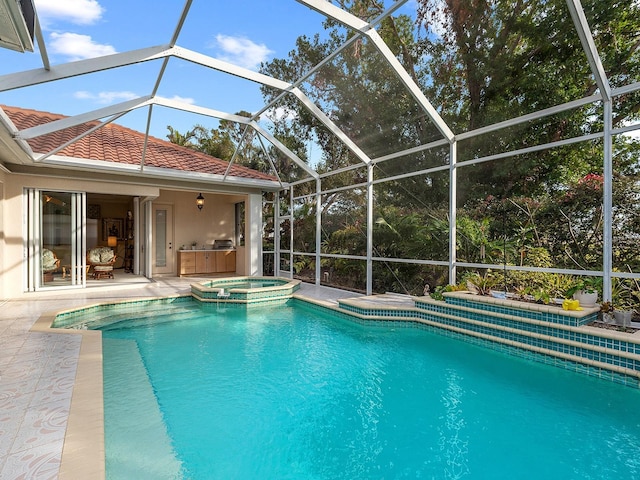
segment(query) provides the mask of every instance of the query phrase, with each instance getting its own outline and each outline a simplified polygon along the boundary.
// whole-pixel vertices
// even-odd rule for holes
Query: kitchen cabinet
[[[178,275],[204,274],[219,273],[235,273],[236,269],[236,250],[180,250],[178,253]]]
[[[236,269],[236,250],[224,250],[222,251],[216,251],[216,272],[219,273],[227,272],[231,272],[235,273]]]
[[[178,274],[181,275],[196,274],[196,251],[178,251]]]
[[[216,273],[216,257],[215,252],[211,251],[196,251],[195,255],[196,273]]]

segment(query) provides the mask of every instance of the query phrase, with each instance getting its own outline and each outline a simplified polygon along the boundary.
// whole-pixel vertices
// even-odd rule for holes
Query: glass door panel
[[[27,227],[26,236],[27,266],[25,291],[54,288],[83,286],[87,283],[85,277],[86,263],[84,253],[86,248],[85,231],[85,209],[86,197],[84,193],[45,191],[28,188],[25,192],[27,218],[25,223]]]
[[[153,253],[154,265],[153,274],[169,274],[174,272],[173,243],[173,209],[171,205],[153,205]]]

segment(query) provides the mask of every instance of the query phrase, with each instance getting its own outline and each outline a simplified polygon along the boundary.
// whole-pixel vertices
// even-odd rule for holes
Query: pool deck
[[[92,332],[62,334],[48,332],[38,326],[38,320],[58,311],[95,303],[189,294],[191,283],[204,279],[193,277],[185,278],[167,277],[155,278],[152,283],[142,277],[118,275],[120,282],[98,283],[96,289],[45,291],[27,294],[15,299],[0,301],[0,479],[56,479],[61,478],[90,480],[104,478],[104,465],[97,467],[96,457],[104,456],[104,447],[96,450],[88,439],[103,436],[101,349],[100,336]],[[303,284],[297,293],[329,305],[337,306],[337,299],[358,297],[356,293],[326,287]]]

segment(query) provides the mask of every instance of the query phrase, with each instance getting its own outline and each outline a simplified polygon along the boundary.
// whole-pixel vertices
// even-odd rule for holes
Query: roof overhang
[[[35,10],[32,0],[0,0],[0,47],[6,48],[20,52],[34,52],[34,45],[33,41],[35,28]]]
[[[229,176],[196,172],[183,171],[147,166],[124,164],[116,164],[112,162],[75,158],[56,155],[48,157],[46,161],[35,163],[31,162],[15,163],[6,167],[12,173],[70,177],[86,180],[105,181],[123,183],[135,183],[167,187],[175,186],[179,184],[184,187],[199,188],[210,190],[244,193],[251,191],[280,191],[287,186],[275,181]]]

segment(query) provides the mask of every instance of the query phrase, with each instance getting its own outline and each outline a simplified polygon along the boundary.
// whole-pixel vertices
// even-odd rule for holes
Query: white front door
[[[153,274],[170,274],[175,273],[174,246],[173,247],[174,239],[173,208],[171,204],[170,205],[153,204],[153,210],[152,239]]]

